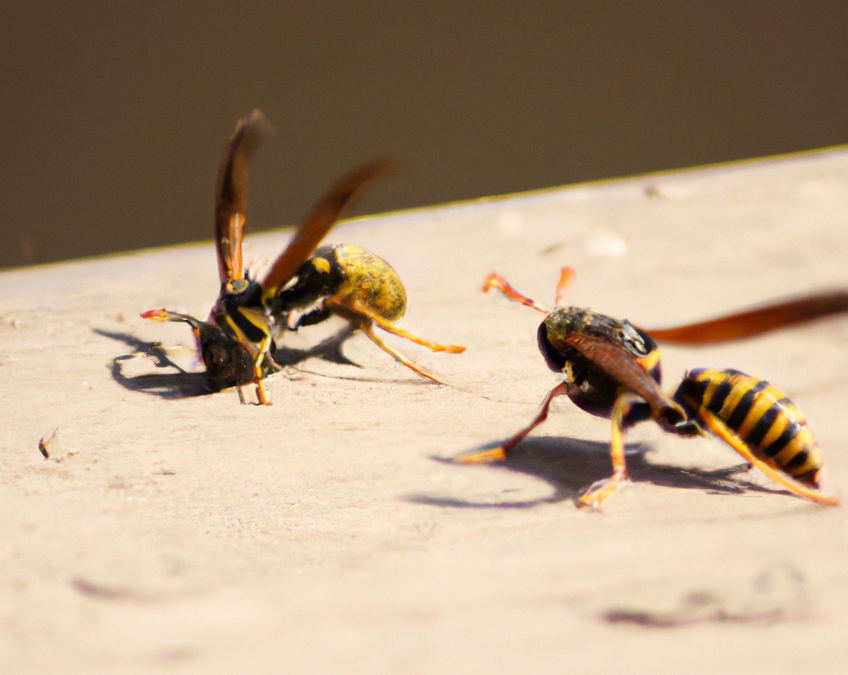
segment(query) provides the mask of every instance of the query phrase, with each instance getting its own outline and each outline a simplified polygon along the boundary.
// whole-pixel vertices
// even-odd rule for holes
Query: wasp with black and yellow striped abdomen
[[[696,422],[699,428],[707,430],[731,446],[750,463],[778,483],[795,492],[795,483],[799,483],[812,491],[818,490],[822,463],[822,455],[803,415],[784,393],[766,381],[732,370],[696,369],[688,372],[674,394],[674,399],[685,411],[689,420]],[[817,491],[801,495],[813,498],[818,497]],[[784,483],[786,475],[792,480]]]
[[[261,282],[251,278],[243,267],[242,242],[246,220],[248,160],[267,124],[259,110],[240,120],[226,148],[219,171],[216,192],[215,239],[221,285],[220,293],[207,321],[158,308],[142,313],[142,317],[154,320],[186,322],[192,327],[206,371],[207,382],[213,391],[236,385],[243,403],[242,385],[254,383],[260,404],[269,404],[261,379],[278,367],[272,357],[274,342],[290,324],[292,309],[319,303],[322,312],[344,316],[390,354],[420,374],[437,382],[442,381],[385,344],[372,333],[374,324],[436,350],[458,352],[462,347],[439,345],[418,339],[390,325],[402,316],[406,301],[405,291],[397,276],[387,263],[357,247],[334,247],[340,251],[348,251],[357,263],[334,264],[348,259],[343,255],[328,261],[323,249],[313,256],[322,239],[374,182],[398,168],[398,162],[378,161],[363,166],[344,177],[320,200]],[[386,307],[399,302],[401,309]],[[312,323],[321,319],[313,312]],[[324,282],[331,278],[329,287]]]
[[[704,434],[705,429],[723,440],[749,462],[791,493],[825,504],[837,504],[835,500],[817,492],[822,457],[801,414],[781,392],[769,384],[734,371],[691,370],[672,397],[661,390],[660,350],[651,334],[629,323],[582,308],[559,306],[549,312],[513,289],[500,275],[491,274],[482,289],[498,288],[510,297],[547,315],[538,330],[538,345],[550,369],[565,374],[565,379],[548,393],[535,420],[497,448],[456,458],[461,463],[479,463],[506,459],[506,453],[547,418],[551,402],[557,396],[566,395],[580,408],[593,415],[612,419],[611,453],[614,474],[586,489],[578,498],[580,505],[599,506],[627,478],[623,434],[631,426],[651,419],[667,432],[686,437]],[[557,293],[558,304],[573,277],[573,270],[564,267]]]

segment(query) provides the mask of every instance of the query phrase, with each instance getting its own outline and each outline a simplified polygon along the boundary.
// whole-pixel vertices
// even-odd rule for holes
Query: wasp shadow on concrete
[[[528,437],[509,450],[506,460],[487,465],[493,470],[506,470],[539,478],[547,482],[554,489],[550,495],[542,498],[523,501],[478,502],[449,497],[421,494],[409,495],[403,498],[414,503],[459,508],[528,508],[544,504],[577,499],[591,485],[610,476],[612,472],[609,443],[561,437]],[[645,444],[628,444],[626,448],[627,467],[630,480],[668,487],[701,490],[716,494],[737,494],[748,491],[777,492],[736,477],[738,473],[748,470],[750,466],[745,464],[714,470],[690,468],[651,462],[646,457],[652,447]],[[470,468],[456,460],[432,457],[436,461],[455,465],[458,471]],[[476,448],[473,453],[499,447],[500,441]]]
[[[172,361],[160,342],[145,342],[128,333],[116,332],[94,329],[95,334],[122,342],[133,349],[132,353],[115,357],[111,364],[111,373],[114,380],[128,390],[138,391],[166,398],[183,398],[213,394],[218,390],[210,386],[204,372],[188,372]],[[342,353],[342,345],[356,331],[351,325],[345,325],[338,332],[317,344],[306,349],[277,346],[273,352],[273,360],[279,368],[294,366],[310,358],[319,358],[330,362],[358,366]],[[155,372],[129,376],[124,372],[126,363],[140,357],[150,358],[154,367],[168,372]]]

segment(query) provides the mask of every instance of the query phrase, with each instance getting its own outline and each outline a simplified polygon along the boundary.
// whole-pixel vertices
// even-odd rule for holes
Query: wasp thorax
[[[292,311],[313,306],[321,300],[333,296],[338,290],[344,280],[344,273],[336,260],[335,246],[321,246],[312,257],[300,265],[295,274],[278,292],[272,303],[273,307],[272,312],[276,314],[285,315]]]
[[[571,307],[557,307],[548,314],[544,322],[546,336],[549,343],[554,349],[561,350],[565,347],[567,339],[572,334],[582,332],[587,324],[588,315],[592,313],[587,310]]]
[[[569,338],[576,335],[605,340],[621,346],[637,358],[645,357],[658,347],[647,333],[635,327],[627,320],[620,320],[582,308],[572,307],[558,307],[549,313],[544,323],[547,340],[554,349],[560,350],[565,349]]]

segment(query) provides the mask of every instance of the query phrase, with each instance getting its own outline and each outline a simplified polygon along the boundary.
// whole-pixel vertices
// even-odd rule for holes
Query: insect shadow
[[[407,495],[404,499],[412,503],[459,508],[530,508],[540,505],[571,500],[576,503],[587,486],[606,478],[610,471],[609,443],[560,437],[529,437],[510,450],[506,460],[493,466],[539,478],[550,484],[554,491],[549,496],[523,501],[477,502],[455,498],[420,494]],[[744,464],[713,470],[687,468],[647,461],[646,455],[653,449],[650,445],[638,443],[626,445],[627,466],[630,480],[668,487],[703,490],[715,494],[739,494],[747,491],[776,492],[734,476],[749,469],[750,465]],[[433,456],[434,461],[453,464],[455,460]],[[474,449],[480,451],[498,446],[496,442]]]
[[[133,349],[132,353],[115,357],[111,364],[112,378],[126,389],[155,395],[165,398],[185,398],[212,394],[218,390],[209,385],[205,372],[188,372],[170,359],[160,343],[142,341],[132,334],[94,329],[95,334],[124,343]],[[293,366],[313,357],[330,362],[360,367],[343,354],[342,347],[345,342],[356,331],[352,325],[345,324],[334,334],[310,348],[300,349],[283,346],[277,347],[273,354],[274,363],[281,368]],[[130,376],[124,372],[125,363],[141,356],[151,357],[155,368],[167,369],[171,372],[152,373]]]

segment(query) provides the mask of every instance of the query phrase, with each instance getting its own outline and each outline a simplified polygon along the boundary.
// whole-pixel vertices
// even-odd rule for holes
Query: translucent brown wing
[[[848,290],[836,290],[778,302],[706,321],[665,329],[645,329],[655,340],[668,343],[689,344],[704,344],[730,341],[752,337],[788,326],[807,322],[848,311]]]
[[[667,421],[670,427],[683,420],[684,416],[677,405],[661,390],[659,383],[652,378],[642,360],[636,358],[619,344],[607,339],[579,333],[573,333],[566,338],[566,342],[609,375],[618,383],[620,391],[628,390],[635,393],[649,404],[657,422]],[[656,360],[660,352],[656,351]]]
[[[217,251],[220,277],[222,284],[244,278],[244,272],[242,256],[242,242],[246,217],[247,189],[247,167],[249,158],[261,137],[272,128],[259,110],[255,110],[239,121],[223,155],[218,175],[216,190],[215,237]]]
[[[264,296],[270,295],[291,278],[299,267],[314,251],[329,231],[344,215],[374,182],[400,168],[400,163],[395,161],[377,161],[356,169],[342,179],[319,201],[303,224],[296,232],[289,244],[273,265],[262,284]]]

